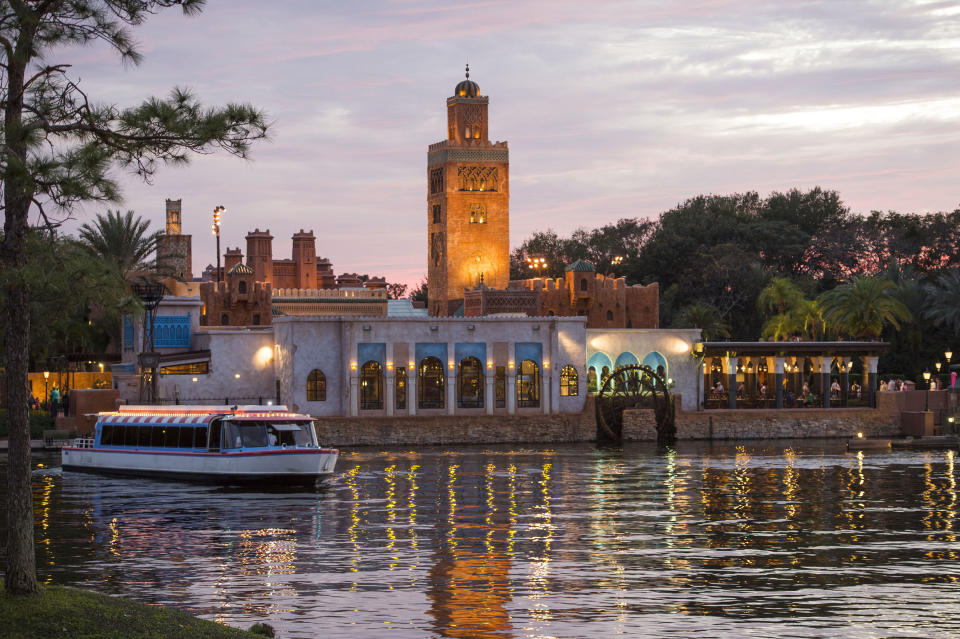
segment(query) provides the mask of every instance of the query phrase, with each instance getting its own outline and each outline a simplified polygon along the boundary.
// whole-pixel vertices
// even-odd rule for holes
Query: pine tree
[[[126,167],[148,181],[161,164],[184,164],[191,153],[221,150],[245,158],[253,141],[267,137],[265,114],[248,105],[231,104],[221,108],[205,108],[187,90],[175,89],[165,98],[149,98],[136,107],[124,108],[100,102],[85,93],[70,73],[70,63],[53,60],[79,45],[102,43],[112,48],[124,62],[135,64],[142,59],[134,44],[130,30],[161,10],[179,6],[186,15],[199,13],[203,0],[11,0],[0,4],[0,104],[4,118],[0,151],[0,181],[3,191],[4,234],[0,249],[0,268],[6,300],[7,332],[5,345],[9,431],[7,560],[4,587],[13,594],[37,593],[34,549],[29,434],[26,390],[30,326],[30,289],[26,275],[31,262],[42,257],[27,251],[31,210],[41,226],[54,227],[58,216],[68,216],[79,203],[119,201],[119,190],[111,171]]]

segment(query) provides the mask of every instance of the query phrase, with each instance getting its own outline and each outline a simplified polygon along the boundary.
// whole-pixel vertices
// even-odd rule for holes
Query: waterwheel
[[[616,368],[604,381],[595,398],[597,421],[601,438],[616,441],[622,441],[623,411],[627,409],[641,408],[652,409],[655,413],[658,442],[663,445],[672,444],[675,439],[674,411],[666,380],[649,367],[644,365],[627,365]]]

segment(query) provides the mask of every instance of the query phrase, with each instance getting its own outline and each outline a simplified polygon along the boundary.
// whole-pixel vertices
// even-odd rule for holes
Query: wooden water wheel
[[[655,415],[658,443],[665,445],[674,443],[676,433],[673,407],[666,380],[649,367],[644,365],[625,365],[617,368],[605,379],[595,398],[597,422],[599,427],[598,435],[603,439],[614,441],[622,441],[623,411],[627,409],[641,408],[652,409]]]

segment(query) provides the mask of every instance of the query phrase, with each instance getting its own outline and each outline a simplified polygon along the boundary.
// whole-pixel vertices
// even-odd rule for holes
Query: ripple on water
[[[249,490],[61,473],[53,456],[40,456],[44,467],[34,472],[38,568],[42,578],[169,605],[240,627],[267,620],[286,637],[435,636],[466,637],[585,637],[627,634],[642,636],[689,634],[706,637],[943,637],[960,635],[960,550],[956,535],[958,502],[952,452],[845,453],[829,441],[681,446],[663,453],[643,444],[610,450],[575,444],[547,449],[500,447],[349,452],[341,458],[337,476],[317,491]]]

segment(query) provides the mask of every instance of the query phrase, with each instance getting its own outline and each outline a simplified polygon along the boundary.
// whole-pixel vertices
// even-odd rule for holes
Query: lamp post
[[[222,281],[221,274],[220,259],[220,231],[221,215],[225,210],[224,206],[220,205],[213,210],[213,220],[212,231],[216,238],[216,268],[217,282]]]
[[[48,386],[48,382],[50,374],[49,370],[43,372],[44,382],[44,401],[47,405],[49,413],[49,405]]]
[[[132,285],[133,292],[140,300],[144,308],[144,332],[143,347],[139,358],[141,376],[140,381],[140,400],[151,404],[157,397],[157,370],[159,363],[159,353],[155,352],[154,344],[155,312],[164,295],[165,288],[163,284],[158,282],[146,282]]]
[[[543,257],[527,257],[526,261],[528,268],[532,269],[537,275],[535,276],[539,277],[539,274],[544,271],[548,266],[548,264]]]
[[[927,390],[929,390],[930,385],[931,373],[928,371],[924,371],[922,375],[924,380],[927,385]]]

